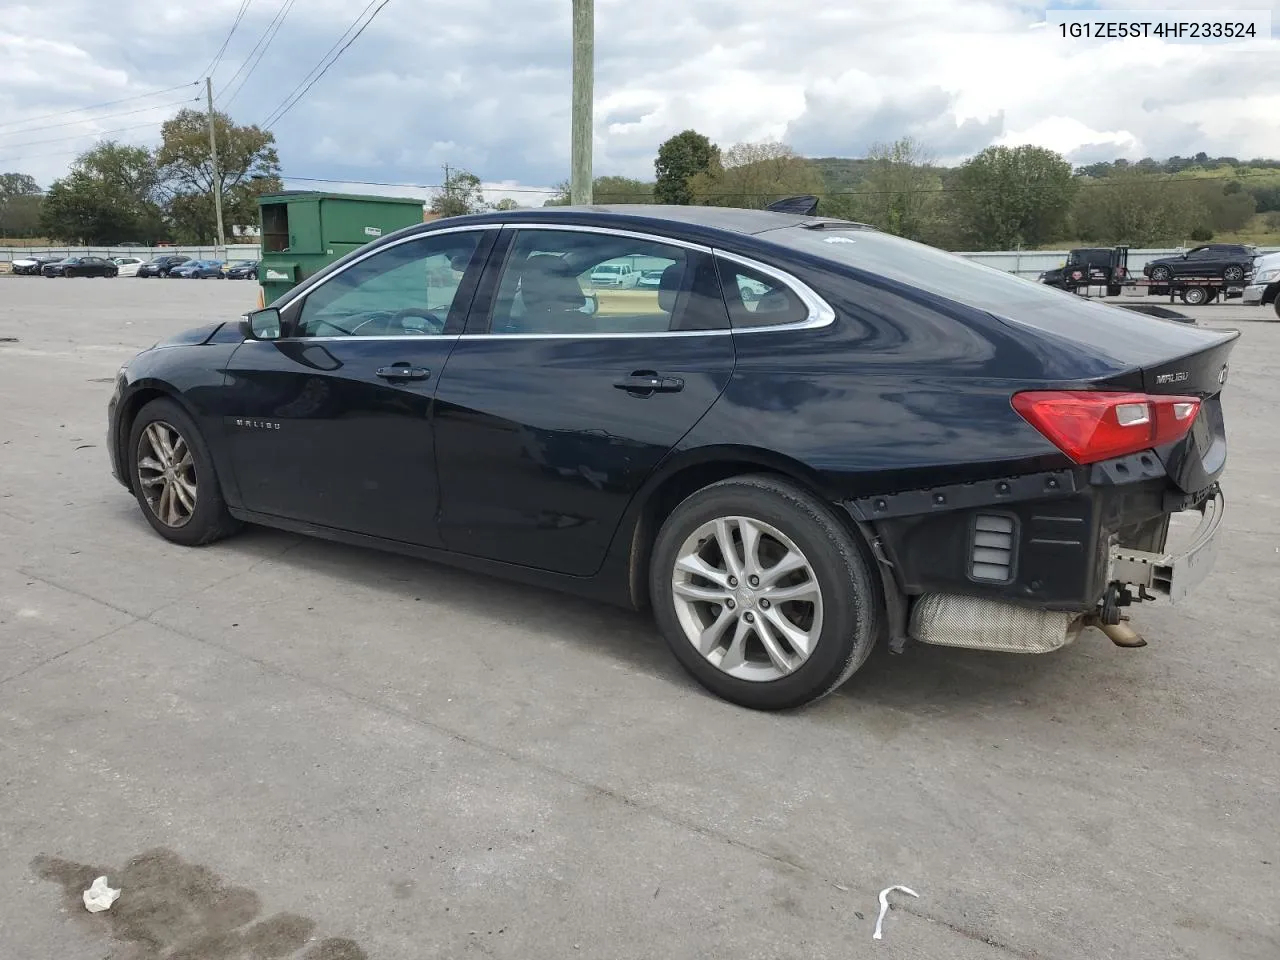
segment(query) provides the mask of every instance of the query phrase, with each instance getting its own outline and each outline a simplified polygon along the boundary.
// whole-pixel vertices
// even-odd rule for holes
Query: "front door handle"
[[[377,377],[389,380],[424,380],[430,377],[430,369],[410,366],[405,363],[389,366],[380,367],[374,372]]]
[[[676,377],[667,377],[653,371],[635,371],[630,375],[619,379],[614,382],[615,387],[636,395],[648,396],[655,392],[680,392],[684,386],[684,380]]]

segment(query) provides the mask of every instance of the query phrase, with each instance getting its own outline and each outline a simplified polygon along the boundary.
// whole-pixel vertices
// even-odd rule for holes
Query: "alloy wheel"
[[[163,421],[152,421],[143,431],[138,443],[137,458],[137,472],[146,502],[158,520],[170,528],[181,528],[189,522],[196,508],[198,491],[193,454],[185,439],[174,427]]]
[[[1223,276],[1226,281],[1237,281],[1243,279],[1244,271],[1240,266],[1231,266],[1225,269]]]
[[[729,515],[702,524],[681,545],[672,574],[672,588],[677,617],[688,641],[706,660],[726,674],[742,680],[768,682],[792,674],[808,660],[816,648],[823,626],[823,596],[814,568],[799,547],[776,527],[755,518]]]

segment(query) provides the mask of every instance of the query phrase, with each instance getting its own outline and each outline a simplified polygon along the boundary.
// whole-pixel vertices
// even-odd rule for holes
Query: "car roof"
[[[738,208],[670,205],[611,204],[605,205],[545,207],[511,211],[499,211],[456,219],[462,221],[518,224],[523,221],[550,222],[561,220],[570,223],[594,222],[622,227],[657,223],[677,227],[685,226],[754,236],[773,230],[829,218]],[[430,226],[441,224],[445,220],[436,220]]]

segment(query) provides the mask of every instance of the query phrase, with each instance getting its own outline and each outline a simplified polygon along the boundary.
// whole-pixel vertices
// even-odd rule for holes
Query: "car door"
[[[451,551],[573,575],[590,575],[599,568],[627,504],[656,466],[709,409],[731,379],[735,347],[709,250],[621,231],[531,225],[504,229],[467,328],[448,361],[437,390],[435,420],[440,490],[440,533]],[[602,287],[589,298],[583,288],[599,264],[623,256],[641,256],[664,271],[660,289],[643,290]]]
[[[435,521],[438,500],[431,419],[432,398],[442,369],[465,324],[467,311],[493,232],[477,228],[448,228],[383,245],[356,259],[288,303],[281,313],[281,340],[245,341],[230,358],[225,383],[224,426],[238,488],[245,508],[254,512],[428,547],[438,543]]]
[[[1174,274],[1180,276],[1202,276],[1214,273],[1215,267],[1213,249],[1207,245],[1191,249],[1182,261],[1174,261]]]

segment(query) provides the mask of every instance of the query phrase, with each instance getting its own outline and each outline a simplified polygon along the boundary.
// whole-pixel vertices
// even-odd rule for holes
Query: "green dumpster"
[[[423,201],[414,199],[299,191],[288,191],[259,197],[262,251],[259,275],[264,304],[270,304],[292,288],[343,256],[386,234],[423,222]]]

